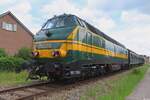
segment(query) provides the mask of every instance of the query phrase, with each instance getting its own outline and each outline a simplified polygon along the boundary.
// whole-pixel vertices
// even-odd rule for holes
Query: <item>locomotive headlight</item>
[[[32,52],[33,57],[34,56],[38,56],[39,54],[39,52],[35,51],[37,52]]]
[[[56,57],[60,56],[60,52],[58,51],[53,51],[52,54],[52,56]]]
[[[62,50],[58,50],[60,51],[53,51],[52,54],[53,57],[65,57],[66,55],[66,51]]]

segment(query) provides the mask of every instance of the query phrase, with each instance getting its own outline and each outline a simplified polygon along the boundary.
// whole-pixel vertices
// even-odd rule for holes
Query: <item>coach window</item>
[[[123,47],[123,54],[126,54],[126,51]]]
[[[126,54],[126,51],[123,47],[123,54]]]
[[[120,49],[118,45],[116,45],[116,52],[119,53],[120,53]]]
[[[108,50],[113,51],[113,47],[111,42],[108,42]]]
[[[110,46],[110,50],[114,52],[114,44],[110,42],[109,41]]]
[[[126,55],[128,55],[128,51],[126,49]]]
[[[122,53],[122,50],[120,46],[119,47],[119,53]]]
[[[123,49],[124,48],[120,47],[120,51],[121,49],[120,53],[122,54],[123,53]]]
[[[116,44],[114,44],[114,53],[116,53]]]

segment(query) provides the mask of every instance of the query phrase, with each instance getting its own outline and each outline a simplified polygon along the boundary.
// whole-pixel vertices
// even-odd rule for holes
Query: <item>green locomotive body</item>
[[[43,76],[47,76],[50,80],[51,78],[56,79],[67,79],[84,77],[88,77],[102,74],[106,72],[128,68],[129,62],[129,50],[123,45],[108,36],[91,25],[85,21],[74,15],[69,15],[63,14],[65,15],[56,16],[52,18],[47,21],[39,32],[35,35],[34,44],[33,57],[34,55],[34,67],[32,67],[31,76],[30,74],[31,77],[36,76],[42,77]]]

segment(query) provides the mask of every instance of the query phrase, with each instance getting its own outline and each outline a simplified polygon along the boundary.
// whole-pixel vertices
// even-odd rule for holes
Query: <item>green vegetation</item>
[[[29,48],[23,47],[25,48],[21,48],[17,54],[14,56],[22,58],[25,60],[30,60],[31,58],[31,49]]]
[[[26,79],[28,75],[29,74],[25,71],[22,72],[17,74],[15,71],[17,71],[26,60],[30,60],[31,58],[31,49],[25,48],[21,48],[18,53],[18,54],[14,56],[10,56],[6,54],[5,50],[0,48],[0,85],[6,85],[4,86],[13,85],[20,84],[29,82],[30,81],[26,81]]]
[[[15,57],[0,57],[0,71],[14,71],[19,67],[21,67],[21,65],[25,60],[21,58]]]
[[[0,85],[3,86],[15,85],[28,83],[32,81],[26,81],[26,79],[28,75],[29,74],[25,71],[22,72],[18,74],[14,72],[0,72]]]
[[[81,96],[81,100],[125,100],[125,97],[129,95],[134,89],[140,81],[144,76],[149,66],[150,65],[145,65],[142,67],[140,67],[133,69],[127,73],[119,75],[120,76],[116,76],[118,77],[114,79],[105,80],[101,83],[98,84],[98,83],[94,86],[89,88],[83,96]]]
[[[27,48],[21,48],[18,53],[19,54],[17,54],[14,56],[8,56],[5,51],[5,50],[0,48],[0,71],[15,71],[21,67],[21,64],[25,62],[26,61],[31,59],[31,49]]]
[[[0,57],[4,57],[7,56],[7,55],[4,49],[2,48],[0,48]]]

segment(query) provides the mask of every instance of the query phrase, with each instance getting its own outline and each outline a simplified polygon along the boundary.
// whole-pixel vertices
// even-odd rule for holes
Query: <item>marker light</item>
[[[37,52],[32,52],[33,57],[34,56],[38,56],[39,54],[39,52],[35,51]]]
[[[53,51],[52,54],[52,56],[56,57],[60,56],[60,52],[58,51]]]

